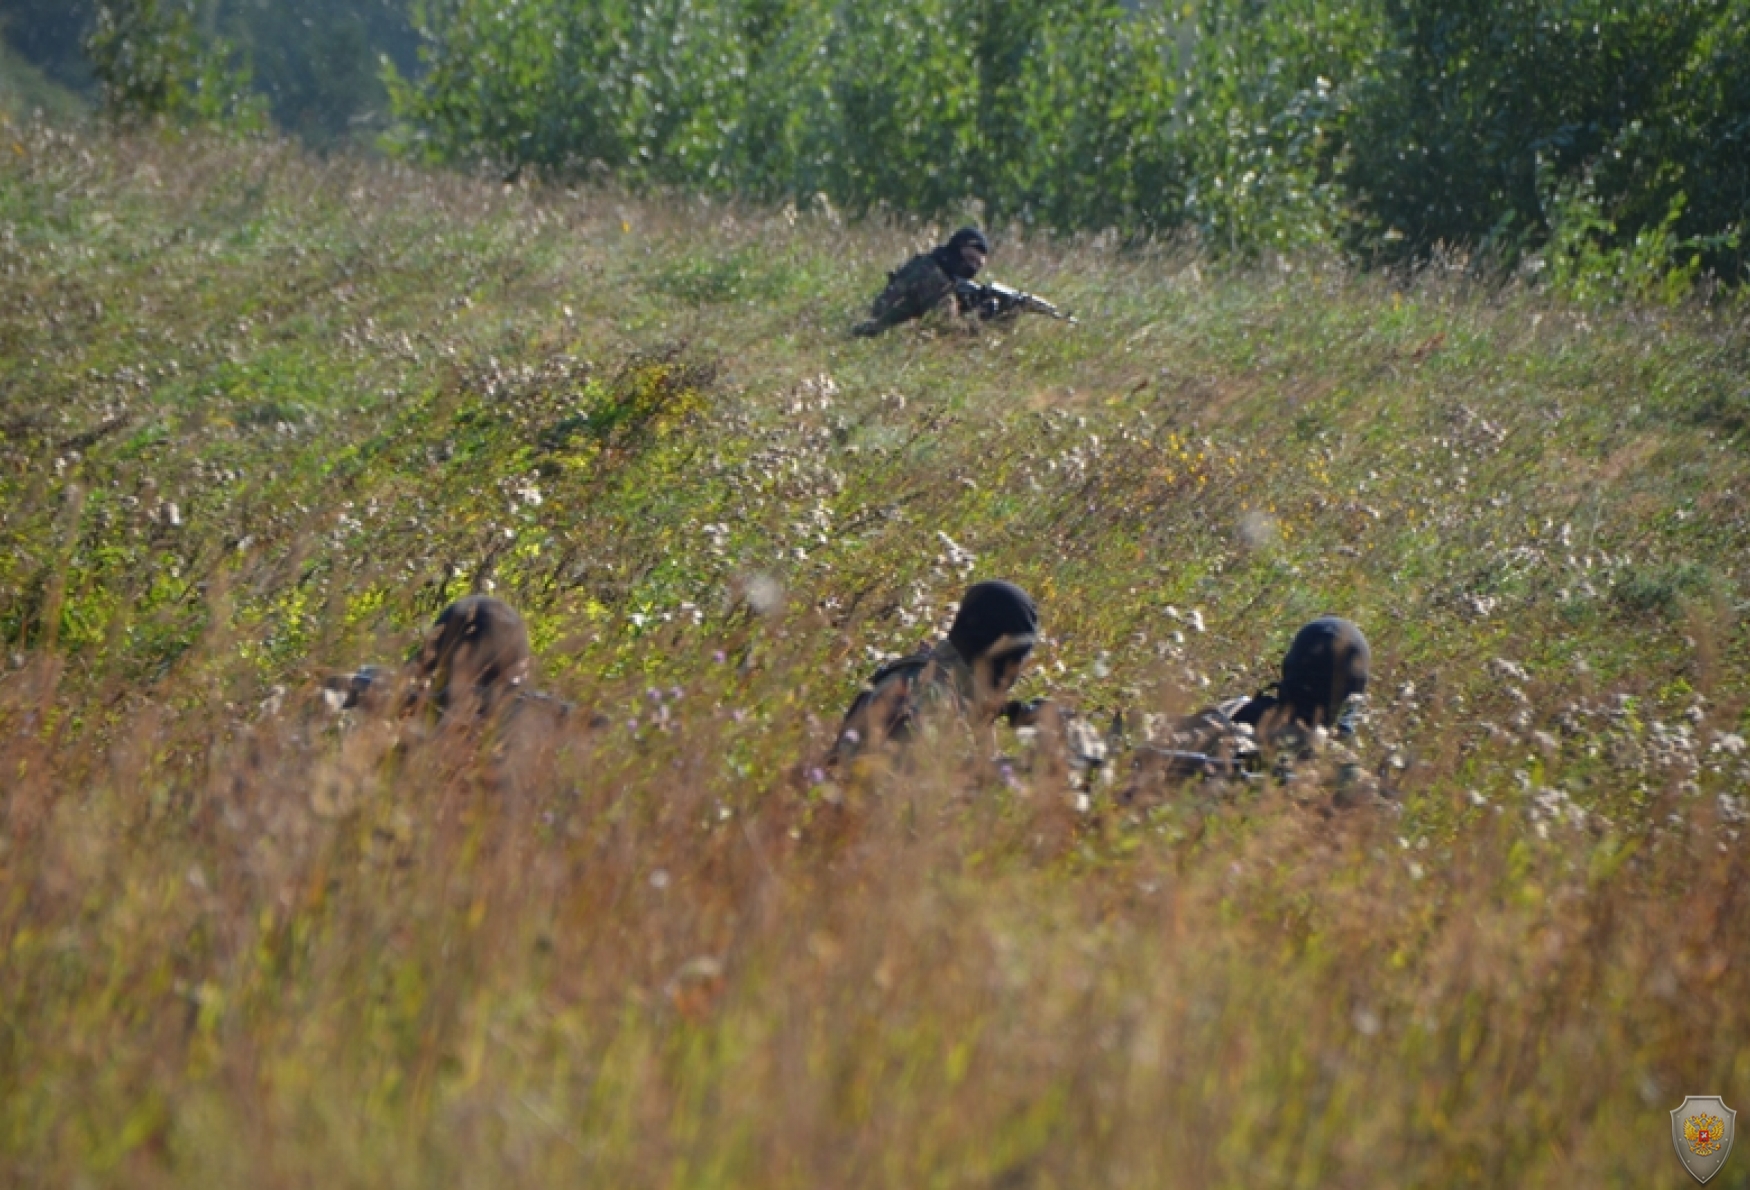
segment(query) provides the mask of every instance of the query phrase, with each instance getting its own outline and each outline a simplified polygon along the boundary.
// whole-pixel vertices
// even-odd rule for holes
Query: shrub
[[[391,78],[402,148],[436,160],[486,162],[511,171],[527,166],[572,173],[594,166],[630,180],[809,203],[819,193],[860,211],[880,205],[935,216],[976,200],[991,217],[1015,217],[1056,227],[1152,226],[1177,222],[1179,192],[1172,128],[1175,49],[1166,20],[1103,3],[907,0],[881,7],[830,6],[807,0],[669,0],[647,5],[536,0],[506,8],[486,0],[437,0],[420,17],[429,41],[423,76]]]
[[[1371,259],[1399,260],[1421,258],[1441,244],[1466,246],[1509,261],[1556,238],[1559,254],[1616,254],[1609,271],[1638,270],[1656,287],[1670,275],[1680,248],[1693,248],[1705,267],[1736,278],[1744,262],[1735,232],[1750,211],[1743,143],[1750,112],[1750,66],[1745,66],[1746,7],[1731,0],[1515,0],[1481,5],[1468,0],[1392,0],[1386,6],[1387,44],[1363,74],[1346,127],[1348,156],[1342,176],[1352,205],[1351,244]]]
[[[102,90],[103,107],[110,117],[124,122],[163,117],[179,123],[235,123],[247,127],[259,126],[263,118],[263,103],[250,92],[249,72],[232,63],[230,47],[221,40],[202,37],[191,0],[109,0],[100,5],[84,46]]]

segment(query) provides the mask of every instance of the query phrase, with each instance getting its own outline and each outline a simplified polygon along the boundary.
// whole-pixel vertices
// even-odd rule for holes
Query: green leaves
[[[532,0],[508,6],[482,0],[433,0],[419,15],[429,43],[423,77],[392,81],[401,144],[431,159],[577,172],[603,167],[624,179],[808,204],[821,194],[855,210],[885,207],[934,216],[972,208],[1063,229],[1114,226],[1135,230],[1178,221],[1172,145],[1160,135],[1171,119],[1176,55],[1167,21],[1115,5],[907,0],[881,7],[824,5],[813,0],[670,0],[641,4]]]
[[[1004,0],[901,0],[880,6],[827,4],[820,0],[518,0],[428,0],[419,18],[428,43],[424,76],[393,80],[400,143],[436,160],[573,174],[602,168],[627,181],[808,205],[824,193],[836,207],[1016,221],[1057,230],[1194,231],[1203,245],[1240,256],[1344,245],[1369,262],[1417,261],[1443,245],[1511,264],[1549,244],[1614,296],[1681,296],[1706,272],[1738,280],[1746,260],[1741,231],[1750,215],[1750,17],[1741,1],[1543,0],[1479,6],[1467,0],[1288,1],[1212,0],[1180,6]],[[1583,180],[1591,207],[1548,201],[1557,190],[1573,199]]]
[[[262,101],[251,93],[248,70],[233,65],[231,48],[221,40],[204,38],[197,26],[197,14],[192,0],[109,0],[101,5],[84,47],[102,87],[104,109],[111,118],[124,122],[164,118],[182,124],[232,124],[247,128],[260,127],[265,116]]]
[[[1421,258],[1440,243],[1479,248],[1509,264],[1552,241],[1558,257],[1579,260],[1582,274],[1612,273],[1624,285],[1609,292],[1634,297],[1669,288],[1673,270],[1714,271],[1728,281],[1741,279],[1746,256],[1735,234],[1750,214],[1744,134],[1750,126],[1750,19],[1742,2],[1703,0],[1674,4],[1645,0],[1530,0],[1481,6],[1458,0],[1399,0],[1387,6],[1391,38],[1356,94],[1342,177],[1354,215],[1349,240],[1371,258]]]

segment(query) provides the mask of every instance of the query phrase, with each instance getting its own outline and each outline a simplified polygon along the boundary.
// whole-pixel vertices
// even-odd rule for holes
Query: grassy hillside
[[[6,44],[0,42],[0,116],[13,120],[28,120],[38,112],[63,124],[70,123],[86,114],[89,107],[77,93],[55,82]]]
[[[889,268],[941,229],[842,225],[835,215],[521,190],[254,144],[91,140],[8,125],[0,157],[0,772],[0,1169],[24,1185],[1682,1186],[1666,1113],[1692,1092],[1750,1100],[1746,571],[1750,341],[1745,310],[1582,310],[1433,273],[1400,288],[1310,260],[1234,275],[1175,252],[999,238],[992,271],[1072,307],[1084,322],[853,340],[843,333]],[[1158,806],[1078,805],[1061,773],[946,763],[917,777],[842,786],[816,770],[841,709],[877,660],[932,637],[971,577],[1013,577],[1040,597],[1048,637],[1025,691],[1140,715],[1181,710],[1266,682],[1297,624],[1326,609],[1358,619],[1375,644],[1375,686],[1362,749],[1396,794],[1391,807],[1332,814],[1322,772],[1285,787],[1190,787]],[[327,717],[312,686],[328,668],[400,658],[444,601],[490,588],[529,615],[544,687],[589,711],[513,748]],[[1750,1187],[1750,1164],[1735,1154],[1716,1184]]]

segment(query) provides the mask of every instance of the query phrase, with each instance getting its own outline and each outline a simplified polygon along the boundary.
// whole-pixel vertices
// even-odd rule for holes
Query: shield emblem
[[[1699,1182],[1705,1184],[1720,1170],[1729,1155],[1735,1134],[1735,1110],[1728,1108],[1719,1096],[1689,1096],[1681,1106],[1671,1112],[1673,1141],[1680,1161]]]

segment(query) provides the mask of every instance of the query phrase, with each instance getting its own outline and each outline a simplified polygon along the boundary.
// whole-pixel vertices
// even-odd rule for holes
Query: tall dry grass
[[[666,731],[629,750],[617,724],[526,734],[511,755],[463,731],[407,744],[384,722],[338,730],[310,708],[228,726],[222,710],[143,707],[118,717],[108,754],[75,754],[40,726],[54,670],[36,661],[3,685],[7,754],[7,1150],[14,1177],[49,1183],[76,1173],[127,1184],[779,1184],[1226,1185],[1643,1184],[1675,1181],[1661,1126],[1668,1100],[1743,1077],[1745,858],[1706,813],[1667,827],[1673,797],[1607,839],[1565,825],[1547,847],[1529,847],[1517,813],[1464,819],[1419,877],[1403,863],[1395,819],[1375,812],[1330,815],[1272,788],[1218,795],[1192,788],[1136,824],[1107,804],[1077,816],[1062,786],[991,787],[942,766],[821,803],[798,782],[724,788],[718,758],[733,745],[730,716],[682,697]]]

